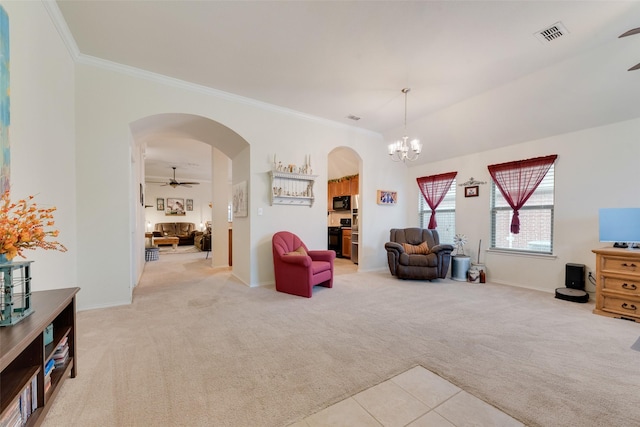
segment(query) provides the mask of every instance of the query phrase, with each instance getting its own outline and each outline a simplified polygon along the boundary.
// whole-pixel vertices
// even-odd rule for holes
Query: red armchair
[[[296,234],[284,231],[273,234],[272,243],[275,279],[277,291],[310,298],[313,286],[318,285],[331,288],[333,283],[334,260],[337,254],[332,250],[309,250]]]

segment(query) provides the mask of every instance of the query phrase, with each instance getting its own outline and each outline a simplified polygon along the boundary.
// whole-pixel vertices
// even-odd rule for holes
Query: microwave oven
[[[351,196],[336,196],[338,197],[333,197],[333,209],[334,211],[345,210],[351,210]]]

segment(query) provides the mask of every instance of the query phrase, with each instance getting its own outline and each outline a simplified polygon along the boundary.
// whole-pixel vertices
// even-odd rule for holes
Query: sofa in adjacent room
[[[169,237],[179,237],[179,245],[194,245],[194,239],[196,232],[196,227],[194,223],[182,222],[170,222],[165,223],[156,223],[154,227],[154,235]]]
[[[194,240],[194,244],[199,250],[204,251],[211,251],[211,222],[207,220],[205,227],[206,227],[204,232],[196,232]]]

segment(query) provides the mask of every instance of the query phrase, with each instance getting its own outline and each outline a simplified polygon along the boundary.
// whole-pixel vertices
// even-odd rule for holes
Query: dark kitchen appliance
[[[333,198],[333,210],[336,211],[350,211],[351,209],[351,196],[338,196]]]
[[[342,257],[342,231],[341,227],[331,226],[333,227],[328,227],[328,249],[336,252],[337,257]]]
[[[350,228],[352,223],[351,220],[351,218],[341,218],[340,220],[340,224],[341,228]]]

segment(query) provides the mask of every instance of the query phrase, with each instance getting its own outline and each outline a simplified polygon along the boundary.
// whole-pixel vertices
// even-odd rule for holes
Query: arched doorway
[[[202,156],[203,151],[198,147],[209,146],[210,158],[205,162],[201,161],[197,163],[209,165],[208,176],[210,180],[210,197],[200,201],[200,208],[206,209],[212,203],[210,214],[212,222],[212,266],[228,265],[229,236],[228,231],[228,203],[233,179],[249,181],[249,168],[244,166],[248,164],[249,143],[228,127],[206,117],[179,113],[168,113],[145,117],[130,124],[133,149],[144,152],[145,146],[173,144],[173,151],[188,150],[197,151],[196,155]],[[140,258],[134,261],[134,265],[142,266],[144,262],[144,234],[147,227],[144,209],[139,209],[133,220],[138,226],[131,228],[139,229],[134,238],[133,253]],[[234,274],[241,278],[249,276],[249,272],[244,270],[244,265],[234,266]],[[250,243],[238,240],[233,243],[234,250],[245,250]],[[188,155],[176,160],[189,163]],[[236,163],[239,167],[234,171]],[[201,218],[208,218],[206,214]],[[199,219],[196,226],[200,225]]]
[[[340,233],[340,252],[342,260],[346,258],[355,264],[359,264],[359,245],[362,237],[359,225],[360,221],[360,188],[362,165],[362,159],[356,151],[348,147],[337,147],[330,152],[327,157],[329,186],[327,202],[328,210],[329,241],[335,240],[335,234]],[[331,182],[337,180],[341,181],[340,195],[350,195],[350,211],[335,211],[332,207],[332,200],[333,195]],[[341,229],[336,231],[336,227]]]

